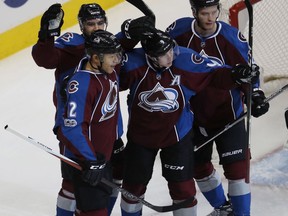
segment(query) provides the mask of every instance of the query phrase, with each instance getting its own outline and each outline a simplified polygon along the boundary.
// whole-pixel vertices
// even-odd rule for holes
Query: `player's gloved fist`
[[[237,84],[252,83],[252,84],[257,82],[259,80],[259,76],[260,72],[259,73],[259,68],[256,64],[252,65],[252,70],[249,65],[244,65],[238,64],[232,68],[232,78]]]
[[[119,138],[114,142],[113,153],[111,157],[111,162],[113,170],[113,178],[118,180],[122,180],[123,178],[124,166],[125,154],[125,150],[124,152],[125,147],[123,142],[121,138]]]
[[[257,118],[258,117],[268,112],[270,106],[268,102],[265,103],[265,99],[266,99],[265,95],[263,91],[259,89],[255,89],[257,90],[253,90],[252,95],[251,113],[251,115]]]
[[[115,159],[115,162],[120,162],[123,158],[124,148],[125,150],[124,144],[121,138],[118,139],[114,142],[113,151],[111,158],[111,160],[112,164]]]
[[[63,19],[64,15],[64,11],[60,8],[62,7],[61,4],[57,3],[52,5],[48,8],[48,9],[43,15],[41,19],[41,25],[40,30],[38,36],[39,39],[43,41],[48,37],[59,36],[61,31],[61,28],[64,22]]]
[[[125,34],[126,38],[136,40],[142,40],[146,39],[150,37],[156,32],[155,25],[155,19],[154,19],[149,16],[143,16],[136,19],[129,19],[123,22],[121,26],[121,32]]]
[[[83,181],[88,183],[93,186],[96,186],[101,180],[104,174],[106,165],[105,157],[102,155],[96,155],[98,156],[96,161],[88,161],[90,160],[83,161],[82,166],[82,177]]]

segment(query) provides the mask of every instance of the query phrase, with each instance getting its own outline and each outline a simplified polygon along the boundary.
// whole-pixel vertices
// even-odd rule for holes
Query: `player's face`
[[[116,65],[119,64],[122,58],[122,53],[116,53],[112,54],[104,54],[102,64],[102,71],[103,69],[106,73],[111,74],[113,71]]]
[[[214,30],[214,29],[216,25],[216,21],[219,15],[219,11],[217,5],[213,6],[212,6],[205,8],[201,8],[198,10],[197,17],[198,24],[201,29],[209,31],[210,30]]]
[[[102,18],[98,18],[94,19],[88,20],[83,23],[83,29],[84,33],[88,36],[93,32],[97,30],[105,30],[107,25],[106,24],[104,19]]]
[[[171,67],[173,62],[174,52],[173,48],[171,48],[168,52],[161,56],[157,57],[157,62],[159,66],[159,67],[163,68],[161,67],[168,68],[166,67]]]

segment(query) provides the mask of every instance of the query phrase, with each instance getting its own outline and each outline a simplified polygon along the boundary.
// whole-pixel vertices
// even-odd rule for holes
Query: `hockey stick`
[[[247,111],[247,119],[246,123],[247,137],[247,160],[246,158],[247,164],[247,173],[245,181],[247,183],[251,182],[250,181],[250,161],[251,137],[251,114],[252,94],[252,83],[250,83],[249,86],[249,88],[247,96],[247,105],[246,103]],[[249,40],[248,38],[250,49],[250,67],[252,71],[253,57],[253,7],[250,1],[251,0],[245,0],[245,4],[247,8],[249,19]]]
[[[183,208],[192,203],[195,197],[191,197],[179,203],[174,204],[166,206],[157,206],[150,203],[144,200],[144,199],[134,195],[121,187],[111,182],[106,179],[102,178],[101,182],[110,187],[117,190],[124,195],[129,198],[139,202],[148,207],[158,212],[168,212]],[[37,147],[58,158],[62,161],[70,165],[79,170],[82,170],[81,166],[77,163],[69,158],[68,158],[61,154],[53,151],[51,148],[43,144],[28,136],[28,137],[12,129],[6,125],[4,129],[17,136],[23,139]]]
[[[287,130],[288,128],[288,106],[285,110],[284,114],[286,126]],[[288,140],[284,143],[283,147],[284,149],[288,149]]]
[[[237,119],[231,123],[227,124],[224,128],[223,130],[222,130],[212,137],[199,146],[195,146],[194,149],[194,151],[197,151],[209,143],[222,134],[231,128],[235,125],[242,121],[246,116],[247,114],[247,112],[245,112]],[[288,89],[288,83],[281,88],[272,93],[269,97],[268,97],[263,101],[266,103],[270,101],[279,95],[283,92]],[[287,109],[285,113],[286,125],[288,129],[288,119],[287,121],[288,115],[288,110]]]
[[[125,0],[137,8],[143,13],[147,16],[149,16],[155,20],[155,15],[154,13],[143,0]]]
[[[287,129],[288,129],[288,106],[285,110],[284,117],[285,115],[285,121]]]

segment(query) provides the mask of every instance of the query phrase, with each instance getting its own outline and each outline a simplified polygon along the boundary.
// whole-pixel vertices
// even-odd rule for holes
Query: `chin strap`
[[[104,63],[103,59],[103,55],[101,53],[99,57],[100,61],[100,66],[95,65],[97,66],[96,67],[94,66],[91,60],[91,56],[89,59],[89,63],[91,67],[95,70],[100,71],[102,73],[106,74],[106,72],[102,69],[103,61]]]

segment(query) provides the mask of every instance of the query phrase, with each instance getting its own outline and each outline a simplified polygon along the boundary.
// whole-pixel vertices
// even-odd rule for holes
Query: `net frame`
[[[252,0],[254,15],[253,19],[254,24],[253,29],[253,56],[256,62],[261,68],[261,88],[266,92],[271,92],[280,87],[288,83],[288,70],[286,69],[288,52],[288,40],[287,36],[288,30],[286,26],[288,21],[288,7],[287,0],[279,0],[275,1],[271,0]],[[248,37],[248,13],[245,4],[243,0],[221,0],[221,12],[219,16],[219,20],[226,22],[240,30],[247,39]]]

